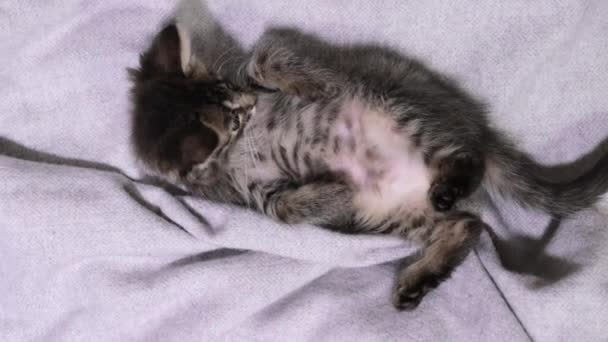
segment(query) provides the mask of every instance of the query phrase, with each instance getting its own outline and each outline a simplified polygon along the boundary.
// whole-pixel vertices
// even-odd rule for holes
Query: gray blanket
[[[143,1],[1,1],[0,5],[0,341],[204,341],[208,340],[307,341],[317,340],[406,341],[600,341],[608,339],[608,225],[606,217],[590,209],[558,225],[542,215],[531,213],[502,200],[481,196],[483,218],[494,227],[451,278],[428,296],[414,312],[395,312],[388,299],[398,259],[415,252],[415,247],[396,238],[380,236],[346,236],[309,226],[283,226],[249,211],[206,202],[145,180],[130,151],[128,83],[125,68],[136,65],[137,56],[173,10],[175,3]],[[547,164],[569,162],[588,152],[608,135],[608,1],[398,1],[214,1],[208,3],[213,16],[245,46],[249,46],[269,23],[296,26],[337,42],[379,41],[427,61],[436,69],[451,75],[490,105],[494,122],[517,139],[525,149]],[[181,11],[183,17],[197,17],[194,11]]]

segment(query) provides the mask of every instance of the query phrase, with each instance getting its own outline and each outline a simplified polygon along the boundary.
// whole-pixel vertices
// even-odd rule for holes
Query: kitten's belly
[[[397,130],[394,122],[386,113],[369,109],[355,101],[345,108],[344,120],[337,122],[335,129],[335,139],[346,142],[347,147],[330,160],[329,167],[335,171],[345,173],[353,183],[356,193],[354,202],[359,218],[371,222],[379,222],[390,216],[416,214],[428,208],[427,195],[431,180],[430,172],[424,161],[422,153],[412,144],[408,135]]]

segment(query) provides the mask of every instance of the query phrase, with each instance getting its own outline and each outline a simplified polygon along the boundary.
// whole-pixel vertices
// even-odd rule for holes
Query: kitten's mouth
[[[232,131],[237,131],[241,129],[245,126],[249,119],[255,112],[255,104],[254,106],[236,108],[231,111],[231,127]]]
[[[231,130],[234,132],[240,130],[245,120],[246,112],[245,112],[238,110],[233,110],[231,113],[232,120],[231,125]]]
[[[243,128],[249,119],[255,112],[255,106],[257,101],[257,97],[254,94],[246,92],[233,92],[230,100],[227,100],[222,103],[229,111],[230,115],[230,128],[233,133]]]

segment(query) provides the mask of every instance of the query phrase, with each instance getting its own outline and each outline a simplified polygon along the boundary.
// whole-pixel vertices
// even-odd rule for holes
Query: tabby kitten
[[[158,35],[147,52],[142,55],[139,69],[132,70],[134,107],[133,140],[137,155],[157,173],[209,199],[251,207],[285,223],[310,223],[350,233],[390,233],[419,242],[423,247],[418,259],[398,273],[392,301],[397,309],[414,309],[428,291],[438,285],[468,254],[485,224],[475,215],[458,209],[457,201],[468,196],[482,184],[488,189],[510,196],[523,205],[538,208],[552,215],[563,217],[592,205],[608,189],[608,155],[590,171],[572,182],[552,183],[541,176],[541,167],[490,126],[483,107],[454,84],[419,63],[390,50],[374,46],[332,46],[313,37],[286,29],[271,29],[260,38],[246,63],[237,71],[244,81],[237,85],[224,83],[192,55],[186,32],[171,24]],[[253,91],[252,85],[276,91],[272,92]]]

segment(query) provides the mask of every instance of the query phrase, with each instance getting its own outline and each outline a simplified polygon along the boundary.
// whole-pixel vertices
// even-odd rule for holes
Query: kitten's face
[[[203,66],[192,62],[192,57],[184,58],[184,53],[189,53],[190,48],[183,48],[186,43],[175,26],[169,26],[159,33],[149,50],[141,56],[139,69],[131,71],[134,83],[133,92],[134,106],[133,129],[133,140],[137,154],[148,166],[172,180],[182,180],[195,165],[200,169],[214,160],[222,158],[230,145],[243,129],[253,111],[256,99],[253,94],[239,90],[234,86],[219,80],[205,71]]]

